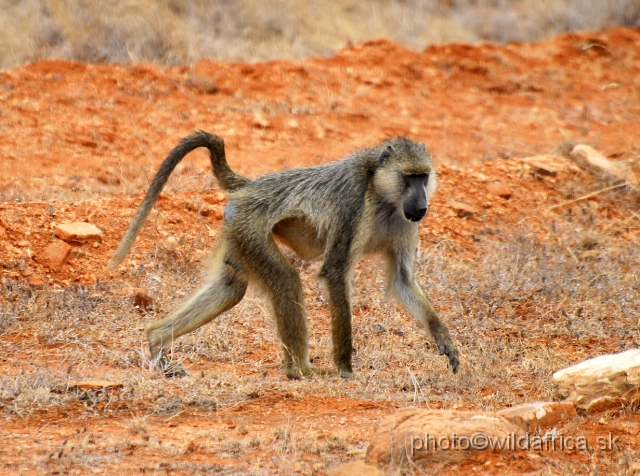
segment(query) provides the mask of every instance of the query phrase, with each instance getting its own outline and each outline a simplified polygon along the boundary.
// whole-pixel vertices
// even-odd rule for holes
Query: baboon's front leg
[[[421,313],[416,315],[424,316],[424,319],[418,319],[429,331],[433,336],[438,347],[440,355],[446,355],[452,368],[453,373],[457,373],[459,366],[459,354],[451,339],[448,329],[441,320],[433,307],[420,288],[415,283],[412,287],[410,301],[406,304],[409,309],[417,303]]]
[[[459,353],[453,343],[448,330],[427,298],[415,280],[414,271],[414,256],[408,253],[398,252],[391,254],[388,258],[389,288],[390,293],[406,306],[410,312],[431,334],[434,338],[440,354],[447,356],[453,372],[457,373],[459,366]]]
[[[355,261],[349,254],[349,246],[336,246],[331,249],[321,270],[319,276],[324,279],[327,286],[330,310],[331,321],[332,343],[333,347],[332,352],[334,362],[341,377],[346,378],[353,378],[352,361],[353,346],[352,339],[351,290],[351,277],[348,268],[350,261]],[[349,244],[349,240],[345,238],[344,242]]]
[[[327,277],[326,280],[328,289],[331,320],[331,326],[333,350],[332,351],[334,362],[342,378],[353,378],[352,361],[352,354],[353,350],[352,337],[352,322],[350,296],[350,285],[345,278],[339,277]]]
[[[158,369],[167,376],[180,376],[185,374],[185,370],[178,364],[170,362],[167,352],[175,339],[206,324],[223,312],[232,308],[243,298],[247,288],[247,282],[239,265],[224,254],[224,250],[219,250],[218,256],[215,261],[212,280],[201,288],[181,306],[163,319],[149,326],[147,333],[151,355]]]

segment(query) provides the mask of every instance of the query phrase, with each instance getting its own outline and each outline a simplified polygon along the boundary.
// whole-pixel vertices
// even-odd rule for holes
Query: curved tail
[[[132,246],[146,219],[156,202],[169,177],[179,162],[191,151],[200,147],[208,147],[210,154],[210,158],[213,172],[222,190],[232,191],[245,186],[250,180],[232,171],[227,162],[224,147],[224,141],[219,137],[203,131],[198,131],[182,140],[170,153],[161,165],[150,186],[144,200],[133,219],[118,248],[106,267],[107,272],[113,270],[122,262]]]

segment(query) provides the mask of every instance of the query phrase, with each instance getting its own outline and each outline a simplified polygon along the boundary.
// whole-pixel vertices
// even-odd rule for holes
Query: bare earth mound
[[[258,64],[199,62],[192,67],[110,66],[46,60],[0,74],[0,415],[0,472],[72,473],[144,471],[177,474],[320,474],[339,463],[363,458],[376,423],[396,409],[412,405],[433,409],[492,411],[526,402],[552,400],[552,373],[589,357],[637,348],[640,342],[640,200],[638,186],[580,167],[569,158],[574,144],[588,144],[637,178],[640,174],[640,32],[629,28],[566,35],[535,44],[432,46],[419,53],[383,40],[347,47],[332,58]],[[215,245],[226,197],[217,187],[205,152],[196,151],[179,166],[127,260],[114,274],[102,271],[125,230],[160,162],[180,139],[199,128],[224,137],[230,166],[250,178],[273,171],[333,161],[353,150],[400,134],[425,143],[439,164],[439,187],[422,224],[418,279],[441,314],[461,352],[461,372],[453,376],[428,336],[412,318],[384,299],[384,278],[377,259],[365,260],[357,269],[354,286],[355,380],[346,382],[334,375],[296,382],[279,375],[279,345],[264,302],[256,292],[211,324],[176,343],[174,355],[191,370],[186,378],[165,380],[150,370],[144,334],[145,325],[163,316],[197,287],[206,271],[207,253]],[[640,468],[640,419],[633,405],[602,415],[580,415],[554,431],[567,435],[616,438],[617,445],[604,450],[485,452],[431,468],[433,474],[624,473]],[[314,365],[332,370],[326,297],[314,276],[319,266],[292,259],[304,278]],[[61,234],[59,224],[87,222],[100,229],[85,239]]]

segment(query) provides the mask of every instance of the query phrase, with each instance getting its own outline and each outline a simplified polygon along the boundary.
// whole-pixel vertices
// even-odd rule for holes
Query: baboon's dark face
[[[396,216],[401,216],[411,222],[418,222],[427,214],[428,206],[428,200],[436,188],[437,181],[431,158],[423,145],[402,138],[398,138],[391,141],[380,153],[377,170],[374,176],[374,188],[379,200],[392,206],[395,210]]]
[[[429,174],[404,175],[405,189],[404,199],[402,204],[404,214],[407,220],[414,222],[418,222],[427,214],[428,208],[428,201],[427,190],[429,179]]]

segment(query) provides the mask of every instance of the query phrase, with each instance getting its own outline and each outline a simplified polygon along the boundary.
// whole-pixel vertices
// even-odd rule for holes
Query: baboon
[[[379,253],[385,258],[389,294],[399,300],[432,335],[441,355],[446,354],[454,374],[459,368],[458,353],[445,326],[414,278],[420,221],[427,213],[429,197],[437,186],[431,158],[425,147],[405,138],[387,140],[373,148],[356,151],[344,159],[325,165],[281,171],[250,180],[232,171],[227,164],[223,139],[201,131],[182,140],[165,159],[153,180],[144,200],[106,269],[115,269],[124,259],[175,166],[191,151],[199,147],[208,147],[213,172],[221,188],[229,192],[229,201],[225,207],[220,242],[214,255],[211,279],[179,308],[147,329],[151,355],[158,369],[166,375],[183,375],[185,370],[168,362],[167,350],[175,338],[198,328],[234,306],[242,299],[250,282],[262,289],[271,302],[284,355],[283,372],[290,378],[298,378],[319,372],[309,362],[308,335],[301,279],[294,266],[284,257],[275,240],[275,236],[304,260],[323,259],[319,276],[326,284],[330,309],[333,359],[341,377],[348,378],[353,375],[352,362],[351,284],[355,266],[364,253]]]

